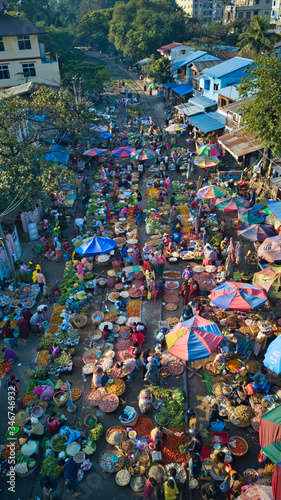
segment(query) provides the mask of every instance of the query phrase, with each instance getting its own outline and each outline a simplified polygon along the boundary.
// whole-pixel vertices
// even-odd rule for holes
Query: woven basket
[[[78,315],[74,318],[73,322],[76,327],[77,328],[81,328],[85,326],[86,326],[87,322],[87,318],[86,316]],[[78,317],[84,319],[80,319],[82,320],[78,322]]]
[[[57,398],[58,395],[64,393],[62,392],[65,392],[60,390],[55,393],[53,397],[53,401],[55,406],[60,407],[66,405],[69,399],[69,397],[68,393],[65,393],[66,395],[65,399],[62,401],[58,401]]]
[[[81,309],[81,312],[85,312],[90,308],[88,307],[90,306],[88,302],[87,305]]]
[[[101,333],[99,330],[96,330],[89,332],[88,336],[90,340],[94,341],[92,342],[97,342],[101,339],[102,335],[102,331]],[[99,336],[99,338],[93,339],[92,337],[95,336]]]
[[[94,325],[100,325],[100,323],[104,321],[104,314],[100,311],[96,311],[96,312],[92,314],[92,321]],[[96,316],[99,316],[103,319],[97,320],[95,319]]]
[[[84,424],[87,429],[91,429],[95,427],[97,423],[98,420],[95,414],[89,414],[85,417],[84,422]],[[87,421],[90,419],[88,418],[93,418],[95,421],[95,423],[91,425],[87,424]]]

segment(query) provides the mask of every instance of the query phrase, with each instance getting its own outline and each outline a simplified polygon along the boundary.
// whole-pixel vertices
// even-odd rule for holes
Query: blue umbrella
[[[106,139],[111,138],[112,136],[112,134],[107,132],[102,132],[104,133],[100,133],[101,138]]]
[[[270,344],[266,352],[263,362],[266,367],[278,374],[280,374],[281,372],[281,337],[279,336]]]
[[[112,238],[100,237],[90,237],[79,242],[75,248],[75,252],[83,256],[91,256],[110,253],[117,245],[115,240],[110,239]]]

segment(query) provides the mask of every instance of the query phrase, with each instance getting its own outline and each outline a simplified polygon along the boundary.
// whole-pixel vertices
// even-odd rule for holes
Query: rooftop
[[[191,103],[191,104],[199,107],[202,109],[209,108],[207,107],[217,106],[217,102],[206,97],[201,95],[197,95],[190,99],[189,98],[189,103]]]
[[[8,36],[27,35],[40,34],[44,34],[47,32],[43,29],[35,26],[27,22],[23,21],[18,18],[16,18],[2,12],[0,12],[0,33],[3,37]]]
[[[224,129],[225,125],[225,116],[221,115],[218,112],[214,111],[216,112],[209,113],[205,113],[199,114],[191,117],[190,116],[188,121],[194,126],[196,127],[204,133],[208,133],[217,130]]]
[[[172,64],[173,67],[180,68],[189,64],[197,60],[201,57],[209,53],[205,52],[207,51],[203,51],[199,50],[192,53],[183,58]],[[215,60],[215,55],[214,58]]]
[[[209,68],[218,64],[222,61],[220,60],[212,60],[208,61],[196,61],[192,63],[192,65],[193,69],[199,73],[200,73],[205,69]]]
[[[244,100],[241,100],[241,99],[234,102],[223,107],[223,109],[237,114],[242,115],[243,111],[243,105],[253,99],[255,98],[253,97],[249,97]],[[218,93],[220,93],[219,90]]]
[[[184,84],[182,85],[174,86],[172,89],[172,91],[181,96],[185,95],[189,93],[193,92],[193,89],[194,90],[192,86],[188,84]]]
[[[233,59],[231,58],[235,57],[239,56],[239,51],[231,51],[229,52],[215,52],[214,54],[224,60]]]
[[[239,57],[235,57],[233,58],[225,61],[211,68],[204,70],[204,74],[209,77],[219,78],[238,70],[244,68],[254,62],[252,61],[254,60],[245,58]]]
[[[162,46],[156,50],[159,52],[165,52],[169,51],[174,48],[176,47],[183,46],[189,46],[189,45],[184,43],[172,42],[172,43]],[[191,46],[190,46],[190,47],[194,48]]]
[[[215,92],[218,94],[224,97],[231,99],[235,101],[239,98],[239,93],[236,85],[231,85],[227,87],[225,87]]]
[[[229,133],[218,138],[218,142],[219,146],[226,150],[238,161],[239,157],[241,157],[249,153],[259,150],[263,149],[263,147],[251,134],[247,133],[245,129],[239,129]]]

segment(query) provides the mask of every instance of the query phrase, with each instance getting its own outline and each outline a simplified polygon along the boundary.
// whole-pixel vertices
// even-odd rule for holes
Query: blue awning
[[[225,116],[224,118],[222,114],[221,116],[220,114],[220,121],[211,116],[217,114],[216,112],[210,114],[204,113],[190,117],[188,119],[191,124],[196,127],[204,133],[208,133],[216,130],[223,129],[225,126]],[[224,124],[222,119],[221,118],[223,118],[224,120]]]
[[[163,84],[163,88],[166,89],[168,89],[172,87],[176,87],[178,85],[174,82],[171,82]]]
[[[277,202],[273,204],[270,204],[270,207],[269,207],[271,211],[274,215],[279,221],[280,223],[281,219],[281,202]]]
[[[45,158],[48,162],[49,161],[62,164],[67,165],[69,157],[69,153],[59,152],[60,151],[56,151],[45,154]]]
[[[183,84],[185,85],[181,85],[172,88],[172,91],[181,96],[185,95],[189,93],[192,93],[194,89],[193,88],[192,86],[188,84]]]

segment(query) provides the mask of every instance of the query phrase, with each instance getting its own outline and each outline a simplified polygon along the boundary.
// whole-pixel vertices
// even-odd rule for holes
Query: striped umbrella
[[[229,213],[237,211],[240,208],[245,208],[249,206],[250,202],[250,201],[247,200],[242,198],[220,198],[216,200],[215,205],[218,210],[222,210],[225,213]]]
[[[108,151],[108,149],[103,149],[94,148],[87,150],[83,152],[83,155],[86,155],[92,157],[99,156]]]
[[[220,156],[222,152],[222,151],[218,146],[211,144],[207,144],[198,148],[196,152],[197,152],[198,155],[209,156],[209,157],[216,156]]]
[[[120,147],[115,149],[111,152],[113,156],[120,158],[126,158],[130,157],[130,155],[136,151],[136,149],[132,147]]]
[[[194,158],[194,164],[201,168],[212,168],[219,164],[220,162],[220,161],[216,156],[212,157],[201,156],[197,156],[195,157]]]
[[[166,132],[173,133],[181,131],[187,128],[185,125],[183,125],[175,123],[168,126],[165,130]]]
[[[202,199],[210,199],[221,198],[228,194],[226,190],[221,188],[216,187],[218,186],[214,186],[210,185],[212,186],[206,186],[201,188],[197,193],[197,197],[201,198]]]
[[[137,161],[137,160],[141,161],[146,160],[152,160],[157,156],[155,152],[153,150],[145,148],[141,148],[143,149],[138,150],[134,153],[131,154],[131,157],[133,161]]]

